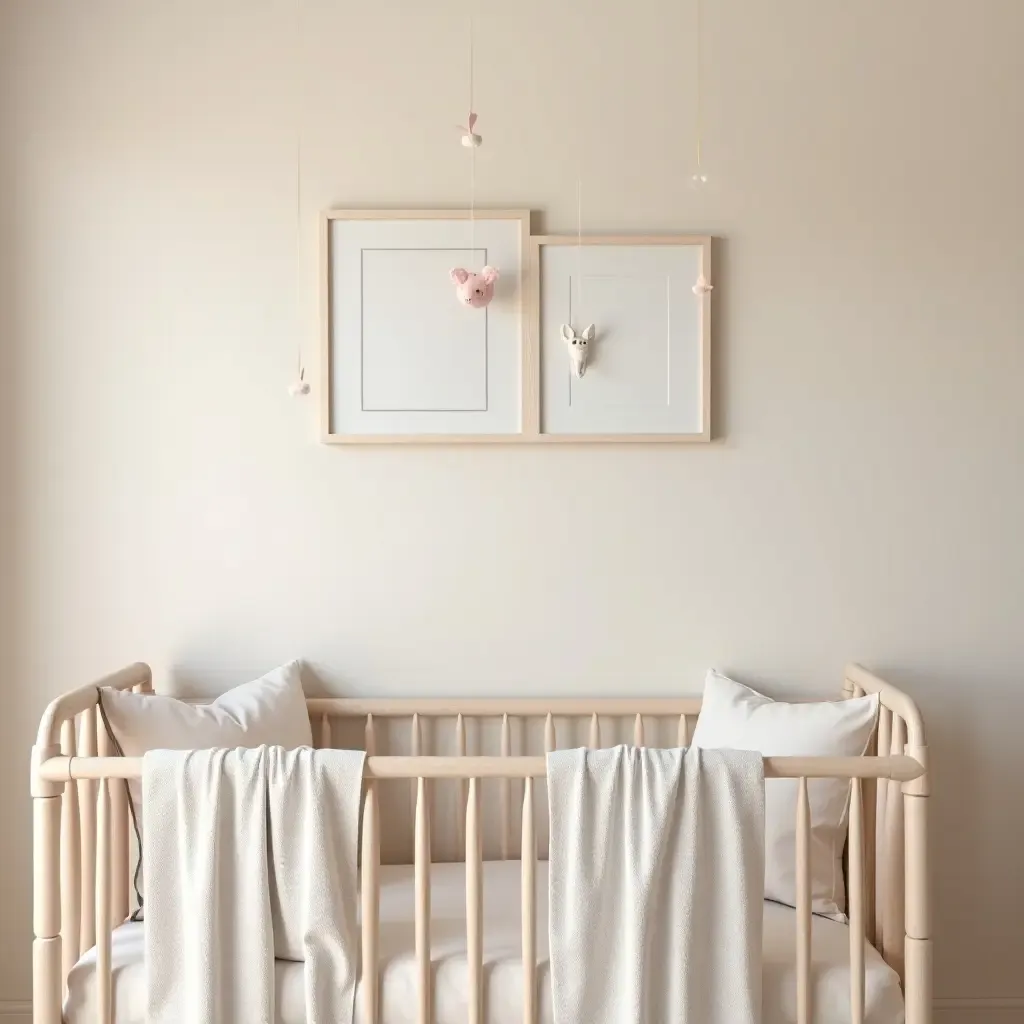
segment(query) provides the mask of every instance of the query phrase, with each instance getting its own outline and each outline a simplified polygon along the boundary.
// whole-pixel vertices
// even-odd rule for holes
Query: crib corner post
[[[62,1010],[61,944],[60,845],[63,783],[43,780],[40,769],[44,761],[60,755],[59,745],[41,746],[33,746],[31,761],[31,793],[33,804],[34,879],[33,888],[33,1024],[61,1024]]]
[[[927,823],[930,788],[927,770],[921,776],[903,785],[906,889],[905,898],[905,976],[904,989],[906,1012],[906,1024],[932,1024],[932,952]],[[927,769],[927,746],[921,745],[907,745],[906,753]]]
[[[379,812],[376,783],[370,780],[367,785],[364,799],[362,820],[361,903],[362,916],[361,925],[361,987],[363,1002],[363,1024],[377,1024],[379,973],[379,869],[380,863]]]

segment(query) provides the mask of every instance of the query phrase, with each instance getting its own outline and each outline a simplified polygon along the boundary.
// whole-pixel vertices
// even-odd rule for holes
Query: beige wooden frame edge
[[[474,214],[477,220],[518,220],[521,225],[519,242],[522,268],[520,303],[520,434],[446,435],[448,434],[384,435],[341,434],[332,432],[330,423],[331,387],[330,223],[337,220],[361,221],[382,220],[469,220],[470,212],[466,209],[361,209],[331,207],[321,212],[319,246],[320,358],[320,441],[330,445],[387,445],[404,444],[427,445],[492,443],[513,443],[522,441],[526,431],[534,425],[539,410],[539,399],[530,388],[533,358],[530,352],[528,314],[531,290],[530,247],[532,210],[477,208]]]
[[[700,324],[701,394],[701,431],[694,433],[655,434],[546,434],[541,430],[539,372],[541,338],[540,281],[541,249],[546,246],[658,246],[700,245],[701,249],[701,271],[709,281],[712,275],[713,236],[709,235],[598,235],[586,236],[560,235],[534,235],[531,239],[531,265],[534,284],[533,299],[530,310],[531,334],[537,361],[538,434],[526,440],[560,444],[661,444],[705,444],[712,441],[711,401],[712,389],[711,362],[711,291],[702,296]]]

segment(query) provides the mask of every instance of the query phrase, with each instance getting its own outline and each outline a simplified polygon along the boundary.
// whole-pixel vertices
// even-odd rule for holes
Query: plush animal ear
[[[490,266],[485,266],[479,275],[484,282],[488,284],[491,284],[498,280],[499,276],[498,270]]]
[[[571,344],[576,338],[574,329],[568,325],[562,325],[561,330],[561,334],[564,341]]]
[[[469,276],[469,272],[462,268],[452,268],[449,275],[454,283],[461,284],[465,283]]]
[[[589,342],[593,340],[595,335],[595,325],[591,323],[584,331],[582,337],[584,341]]]

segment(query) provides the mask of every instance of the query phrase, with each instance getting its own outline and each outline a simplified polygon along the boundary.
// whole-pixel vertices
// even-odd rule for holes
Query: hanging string
[[[582,177],[578,169],[576,188],[577,198],[577,306],[576,315],[572,318],[576,323],[583,324],[583,286],[582,263]]]
[[[694,65],[695,71],[695,146],[696,166],[692,178],[692,183],[697,186],[707,184],[707,176],[703,173],[702,158],[704,127],[703,94],[703,0],[695,0],[695,41],[694,45],[695,55]]]
[[[293,48],[295,96],[295,229],[297,354],[296,378],[288,389],[293,396],[309,394],[310,386],[305,377],[302,340],[304,331],[302,292],[302,173],[303,151],[302,115],[303,81],[302,45],[303,37],[303,0],[296,0]]]
[[[475,129],[472,123],[472,115],[474,111],[474,90],[475,64],[474,41],[475,32],[473,7],[470,3],[468,18],[469,44],[469,114],[470,118],[469,131],[471,135]],[[470,146],[470,257],[471,265],[476,265],[475,250],[475,176],[476,146]]]

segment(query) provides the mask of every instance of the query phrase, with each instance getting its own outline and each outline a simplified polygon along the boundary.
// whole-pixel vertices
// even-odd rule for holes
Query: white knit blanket
[[[746,751],[620,747],[594,751],[578,749],[549,753],[547,763],[550,822],[549,871],[551,981],[554,1024],[758,1024],[761,1014],[761,956],[764,864],[764,785],[762,755]]]
[[[305,995],[307,1024],[351,1024],[358,964],[357,895],[357,839],[364,753],[355,751],[264,748],[148,752],[143,760],[143,802],[145,822],[145,956],[147,976],[147,1024],[272,1024],[275,1020],[274,957],[305,962]]]

